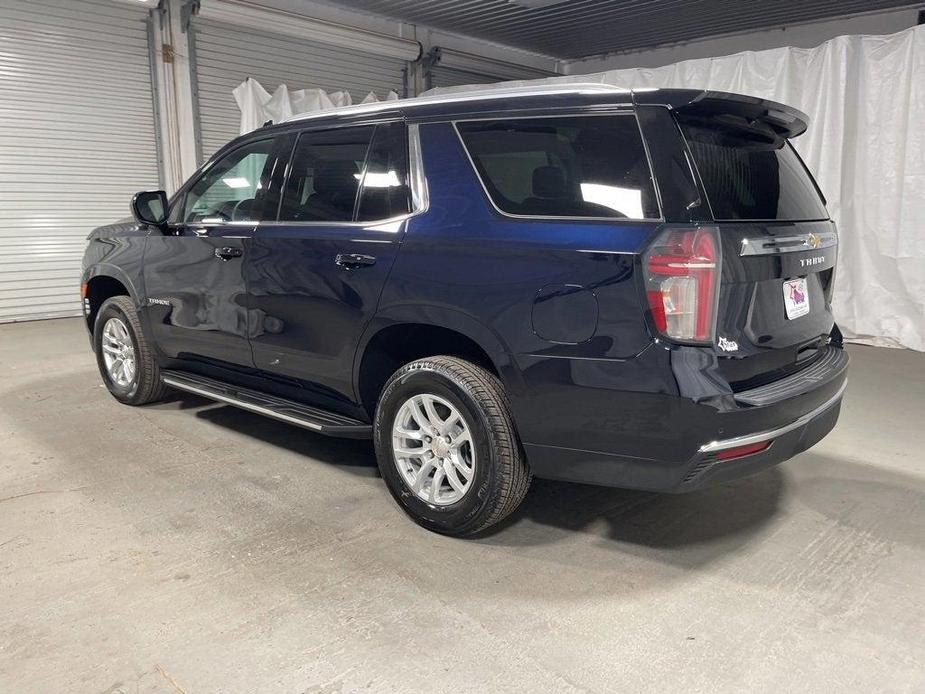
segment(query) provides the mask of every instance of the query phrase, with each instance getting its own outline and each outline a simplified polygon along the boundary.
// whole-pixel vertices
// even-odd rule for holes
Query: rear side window
[[[715,220],[785,220],[790,221],[827,219],[828,215],[814,183],[790,143],[755,124],[746,127],[730,117],[726,123],[707,120],[681,119],[681,126],[700,174]]]
[[[411,192],[408,177],[408,151],[406,137],[406,125],[396,122],[377,126],[362,178],[362,184],[357,216],[358,221],[384,220],[410,212]]]
[[[279,216],[280,221],[352,221],[361,177],[374,130],[373,126],[362,127],[303,133],[299,136],[293,155]]]
[[[578,116],[463,122],[457,124],[461,138],[495,206],[505,213],[524,216],[632,219],[654,219],[660,216],[649,165],[635,117],[631,113],[601,116]]]

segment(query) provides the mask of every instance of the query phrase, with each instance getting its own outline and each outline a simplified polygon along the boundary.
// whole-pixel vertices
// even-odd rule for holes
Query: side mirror
[[[168,201],[165,191],[155,191],[140,192],[134,195],[131,206],[134,217],[140,223],[163,228],[166,224],[168,212]]]

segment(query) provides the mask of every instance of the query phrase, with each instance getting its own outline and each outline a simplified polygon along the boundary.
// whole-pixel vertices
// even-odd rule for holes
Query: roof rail
[[[295,115],[281,122],[289,122],[305,120],[313,118],[352,114],[371,113],[397,107],[401,108],[449,103],[461,103],[469,101],[561,94],[618,93],[631,94],[631,90],[599,83],[567,83],[563,84],[547,84],[491,89],[477,89],[446,94],[440,94],[341,107]]]

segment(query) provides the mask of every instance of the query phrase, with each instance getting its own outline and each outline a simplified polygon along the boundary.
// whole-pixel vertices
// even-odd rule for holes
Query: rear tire
[[[128,296],[115,296],[106,300],[98,311],[94,326],[94,348],[100,373],[104,383],[112,395],[122,403],[135,406],[163,400],[168,389],[162,382],[160,372],[153,355],[145,340],[133,301]]]
[[[415,522],[432,531],[453,536],[466,536],[478,533],[501,521],[519,506],[529,488],[531,476],[519,443],[506,394],[498,378],[483,368],[456,357],[435,356],[409,363],[398,370],[385,385],[377,405],[374,427],[378,466],[390,492],[402,508]]]

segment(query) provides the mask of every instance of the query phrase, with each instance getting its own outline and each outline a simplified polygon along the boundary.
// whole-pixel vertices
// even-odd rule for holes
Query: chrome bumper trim
[[[847,378],[836,394],[824,403],[810,412],[802,416],[793,422],[775,429],[741,436],[729,439],[715,441],[702,445],[698,452],[704,454],[774,439],[801,427],[807,424],[813,419],[834,405],[842,396],[847,386]]]

